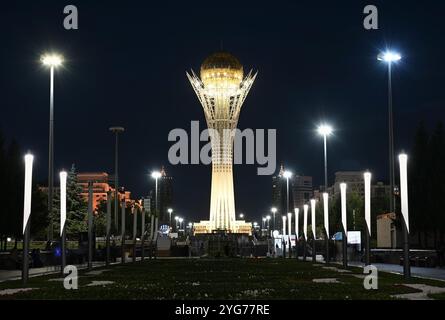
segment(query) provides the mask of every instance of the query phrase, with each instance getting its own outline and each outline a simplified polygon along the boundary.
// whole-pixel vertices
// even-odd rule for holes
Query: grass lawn
[[[39,289],[8,295],[0,295],[0,299],[192,299],[258,299],[262,300],[285,299],[391,299],[390,295],[419,292],[414,289],[400,285],[405,282],[401,276],[382,272],[379,273],[378,290],[364,290],[363,280],[350,274],[362,274],[361,268],[348,268],[352,272],[348,274],[324,269],[320,266],[315,266],[310,262],[301,262],[291,259],[223,259],[219,260],[201,259],[185,259],[167,260],[157,259],[141,263],[111,266],[100,275],[85,275],[85,271],[79,272],[79,290],[65,290],[62,281],[47,281],[52,278],[60,278],[60,274],[30,278],[27,287]],[[436,286],[445,287],[445,282],[414,278],[407,283],[426,284]],[[23,287],[20,281],[0,282],[0,290]],[[334,277],[341,283],[315,283],[312,279],[325,279]],[[113,281],[113,283],[103,286],[86,286],[93,281]],[[433,298],[444,299],[445,295],[437,295]]]

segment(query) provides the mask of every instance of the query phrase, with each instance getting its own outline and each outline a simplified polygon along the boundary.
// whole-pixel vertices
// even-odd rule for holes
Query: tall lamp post
[[[156,220],[155,225],[154,236],[153,240],[155,240],[157,236],[158,228],[158,218],[159,220],[158,211],[158,180],[161,176],[161,173],[158,171],[153,171],[151,175],[154,180],[155,178],[155,222]]]
[[[118,231],[118,225],[119,193],[119,183],[118,166],[119,152],[118,148],[119,144],[118,145],[119,140],[118,137],[120,133],[122,133],[126,130],[122,127],[114,126],[116,127],[110,127],[109,130],[115,134],[115,165],[114,184],[115,188],[114,203],[114,215],[116,234]]]
[[[53,216],[52,212],[53,206],[53,194],[54,172],[54,105],[54,69],[62,65],[63,61],[62,55],[54,54],[46,54],[41,57],[41,61],[43,65],[50,68],[50,104],[49,127],[49,148],[48,181],[48,210],[50,219],[48,231],[48,240],[52,240],[53,236]]]
[[[331,135],[333,131],[332,127],[329,125],[325,124],[321,124],[318,128],[318,132],[322,137],[323,135],[324,147],[324,178],[325,182],[324,187],[324,191],[327,195],[328,186],[328,182],[327,161],[327,137]],[[326,263],[329,263],[329,233],[327,224],[325,222],[326,249]],[[329,209],[328,211],[327,204],[327,200],[324,198],[324,210],[325,220],[328,219]],[[322,196],[325,197],[325,194]]]
[[[393,117],[393,108],[392,85],[392,64],[397,62],[401,60],[402,58],[400,54],[395,52],[390,51],[386,51],[379,54],[377,57],[378,60],[386,63],[388,67],[388,118],[389,140],[389,162],[390,184],[391,195],[390,196],[390,212],[395,212],[395,194],[394,190],[395,176],[395,171],[394,164],[395,160],[394,151],[394,140]]]
[[[172,222],[171,217],[173,210],[172,208],[168,208],[168,210],[167,210],[169,214],[169,225],[171,228],[171,224]]]
[[[286,180],[287,191],[286,210],[287,214],[289,211],[289,180],[292,176],[292,172],[288,171],[284,171],[283,176]]]

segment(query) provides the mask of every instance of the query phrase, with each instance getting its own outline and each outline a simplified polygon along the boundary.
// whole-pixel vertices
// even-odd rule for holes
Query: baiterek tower
[[[218,52],[207,57],[201,66],[200,78],[193,72],[186,74],[203,108],[209,131],[212,149],[212,176],[210,210],[210,219],[194,225],[195,233],[210,233],[214,231],[223,231],[231,233],[250,233],[252,225],[236,220],[232,165],[233,161],[233,152],[234,134],[238,121],[242,105],[257,75],[250,72],[244,77],[243,67],[236,57],[226,52]]]

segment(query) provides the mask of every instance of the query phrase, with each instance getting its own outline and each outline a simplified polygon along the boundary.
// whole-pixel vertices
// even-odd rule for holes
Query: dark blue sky
[[[36,177],[45,182],[47,173],[48,99],[48,72],[39,65],[39,54],[53,49],[63,53],[67,60],[64,68],[56,73],[56,93],[55,162],[57,170],[75,163],[80,171],[113,171],[113,138],[107,128],[113,124],[128,128],[121,141],[121,182],[138,197],[146,194],[153,184],[147,173],[163,164],[174,178],[175,208],[178,214],[195,219],[208,217],[211,167],[201,166],[168,166],[167,155],[170,144],[167,140],[168,132],[175,127],[189,129],[191,120],[200,120],[205,127],[203,111],[184,73],[192,67],[196,72],[206,56],[220,49],[221,40],[225,49],[238,57],[246,69],[254,68],[260,72],[242,110],[239,128],[276,128],[278,132],[278,160],[295,172],[314,176],[316,185],[322,183],[323,171],[322,142],[313,130],[321,120],[329,120],[337,130],[329,143],[329,169],[331,182],[335,171],[371,169],[379,179],[386,180],[387,168],[386,68],[374,58],[380,50],[390,45],[405,56],[394,73],[396,150],[409,150],[418,121],[423,118],[431,126],[438,120],[444,120],[445,81],[443,4],[438,1],[355,1],[267,1],[207,2],[186,1],[154,3],[146,1],[79,1],[63,3],[59,1],[18,1],[2,4],[0,11],[0,107],[2,112],[0,128],[8,138],[16,138],[25,150],[32,150],[36,156]],[[269,209],[271,198],[271,178],[256,176],[256,166],[235,166],[236,210],[257,219]],[[376,31],[363,30],[363,7],[374,3],[379,8],[380,29]],[[79,9],[79,31],[66,31],[63,27],[63,6],[74,3]]]

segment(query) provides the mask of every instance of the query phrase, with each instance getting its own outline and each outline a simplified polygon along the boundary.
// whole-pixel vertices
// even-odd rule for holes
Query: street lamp
[[[340,183],[341,197],[341,216],[343,233],[342,237],[343,243],[343,268],[347,268],[348,264],[347,257],[347,198],[346,200],[347,194],[346,195],[347,184],[345,183]]]
[[[333,130],[331,126],[326,124],[321,124],[318,128],[318,132],[322,137],[323,135],[324,143],[324,164],[325,184],[325,192],[327,191],[328,185],[327,163],[327,137],[332,134]]]
[[[182,226],[181,228],[184,219],[182,218],[180,218],[178,219],[179,223],[179,228],[181,231]]]
[[[244,214],[242,213],[241,212],[239,216],[242,220],[244,218]]]
[[[269,232],[270,230],[270,222],[271,216],[269,215],[266,216],[267,224],[267,228]]]
[[[50,224],[48,230],[48,240],[52,240],[53,236],[53,217],[52,213],[53,201],[53,186],[54,180],[53,176],[54,172],[53,165],[54,167],[54,69],[62,65],[63,61],[62,55],[54,54],[46,54],[41,57],[41,61],[43,65],[50,68],[50,108],[49,131],[49,160],[48,183],[48,209],[50,220]]]
[[[397,62],[401,60],[402,58],[400,54],[396,52],[391,51],[387,51],[379,54],[377,57],[378,60],[386,63],[388,67],[388,109],[389,143],[389,160],[390,188],[391,192],[390,199],[390,212],[395,212],[395,199],[394,186],[395,180],[394,157],[394,143],[393,114],[392,81],[392,64]]]
[[[169,214],[169,224],[171,228],[171,221],[172,223],[171,219],[171,215],[173,211],[173,209],[172,208],[168,208],[168,210],[167,210]]]
[[[158,228],[158,180],[161,176],[161,173],[158,171],[153,171],[151,175],[152,178],[155,179],[155,222],[155,230],[154,234],[155,238],[157,236]]]
[[[288,171],[284,171],[283,176],[285,179],[286,177],[287,189],[287,201],[286,205],[287,207],[286,206],[287,211],[285,212],[289,212],[289,180],[292,176],[292,172]]]
[[[178,230],[178,223],[179,217],[177,216],[175,216],[174,220],[175,218],[175,226],[177,232]]]
[[[273,215],[273,229],[276,230],[276,222],[275,217],[277,210],[277,208],[276,207],[272,207],[271,210],[271,211]]]

